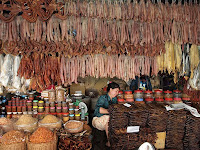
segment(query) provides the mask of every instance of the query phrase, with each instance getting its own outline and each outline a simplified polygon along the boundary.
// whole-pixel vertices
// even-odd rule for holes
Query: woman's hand
[[[109,114],[108,110],[102,107],[100,107],[99,112],[102,114]]]

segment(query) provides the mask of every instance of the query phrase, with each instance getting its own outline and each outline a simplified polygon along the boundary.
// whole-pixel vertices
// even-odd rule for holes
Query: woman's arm
[[[102,107],[100,107],[99,112],[102,114],[109,114],[108,110]]]

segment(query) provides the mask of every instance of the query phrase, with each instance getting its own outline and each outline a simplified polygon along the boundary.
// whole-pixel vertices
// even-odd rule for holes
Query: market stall
[[[111,149],[137,149],[143,142],[148,142],[158,149],[175,149],[179,150],[186,149],[199,149],[199,116],[198,112],[200,108],[200,45],[200,1],[178,1],[112,0],[54,0],[27,0],[2,0],[0,4],[0,106],[0,149],[38,150],[43,149],[53,150],[82,149],[95,149],[100,142],[99,149],[107,149],[105,142],[109,140]],[[118,104],[110,105],[108,109],[109,113],[109,134],[108,139],[103,139],[106,135],[104,131],[97,130],[92,124],[93,117],[99,97],[108,93],[107,87],[110,82],[117,83],[118,94],[116,100]],[[137,131],[129,133],[130,127],[135,127]],[[93,140],[102,135],[103,138]]]

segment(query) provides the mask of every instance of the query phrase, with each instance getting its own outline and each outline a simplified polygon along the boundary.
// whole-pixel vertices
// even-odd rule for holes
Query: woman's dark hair
[[[113,82],[109,83],[107,88],[107,92],[109,92],[112,87],[112,89],[119,88],[120,90],[119,84],[115,83],[116,82]]]

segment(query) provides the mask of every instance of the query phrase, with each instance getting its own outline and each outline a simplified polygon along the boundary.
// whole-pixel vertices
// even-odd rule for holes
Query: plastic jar
[[[78,120],[78,122],[81,118],[80,114],[75,114],[75,120]]]
[[[168,104],[173,104],[173,98],[165,98],[165,103]]]
[[[44,101],[39,101],[38,104],[39,107],[43,107],[44,105]]]
[[[176,98],[182,98],[182,94],[180,90],[174,90],[173,93],[173,97]]]
[[[26,106],[22,106],[22,112],[26,112]]]
[[[33,111],[38,111],[38,106],[33,106]]]
[[[28,100],[26,102],[26,106],[32,106],[32,101]]]
[[[10,101],[12,100],[8,101],[8,106],[12,106],[12,101]]]
[[[74,109],[72,108],[70,108],[69,111],[70,114],[74,114]]]
[[[57,113],[61,113],[62,111],[61,112],[61,107],[56,107],[56,111]]]
[[[62,107],[62,112],[64,113],[68,113],[69,110],[68,107]]]
[[[123,91],[119,91],[118,95],[117,96],[118,99],[123,99],[124,98]]]
[[[45,102],[45,107],[49,107],[50,105],[48,101]]]
[[[33,106],[38,106],[38,100],[33,100]]]
[[[18,118],[17,113],[18,112],[13,112],[12,117],[12,118],[16,118],[14,119]]]
[[[135,89],[134,94],[135,101],[143,101],[143,91],[141,90],[136,90]]]
[[[55,103],[54,102],[50,102],[50,107],[55,107]]]
[[[55,113],[55,107],[50,107],[50,113]]]
[[[50,107],[45,107],[45,113],[49,113],[50,111]]]
[[[6,106],[6,111],[8,112],[12,112],[12,107],[10,106]]]
[[[145,102],[143,101],[135,101],[135,104],[145,104]]]
[[[124,104],[125,102],[125,100],[123,99],[118,99],[118,104]]]
[[[12,118],[12,112],[7,112],[7,118],[10,119]]]
[[[145,98],[145,102],[148,104],[153,103],[154,99],[152,98]]]
[[[73,109],[74,108],[73,103],[69,103],[69,109]]]
[[[163,99],[163,92],[160,90],[155,90],[154,92],[154,96],[155,100],[156,98],[161,99]]]
[[[180,98],[175,98],[174,96],[174,102],[175,104],[180,103],[182,103],[182,99]]]
[[[64,123],[68,121],[69,121],[69,113],[63,113],[63,121]]]
[[[74,120],[74,114],[69,114],[69,118],[70,120]]]
[[[22,107],[21,106],[17,106],[17,112],[22,112]]]
[[[56,98],[56,94],[55,90],[51,89],[51,91],[50,89],[48,93],[49,101],[50,102],[55,102]]]
[[[56,100],[59,101],[64,101],[65,100],[64,97],[65,90],[61,88],[60,87],[57,91],[56,89]]]
[[[172,91],[166,90],[168,91],[164,91],[164,98],[173,98],[173,96]]]
[[[38,112],[40,113],[44,112],[44,107],[38,107]]]
[[[33,100],[34,98],[34,94],[30,93],[32,94],[29,94],[29,100]]]
[[[60,102],[58,102],[57,105],[57,107],[62,107],[62,103]]]
[[[147,99],[152,99],[153,97],[153,92],[149,90],[147,90],[146,92],[145,90],[144,98]]]
[[[38,112],[33,112],[33,118],[38,118]]]
[[[79,110],[80,109],[74,109],[75,113],[75,115],[80,113]]]
[[[163,104],[164,103],[164,99],[162,98],[155,98],[156,103]]]
[[[134,99],[126,99],[126,102],[131,103],[135,102],[134,101]]]
[[[42,120],[44,118],[45,114],[43,113],[38,113],[37,115],[39,120]]]
[[[60,113],[57,113],[57,117],[62,119],[62,115],[64,114]]]
[[[12,112],[16,112],[17,110],[16,111],[16,106],[12,106]]]
[[[62,102],[62,107],[66,107],[67,105],[67,103],[66,102]]]

